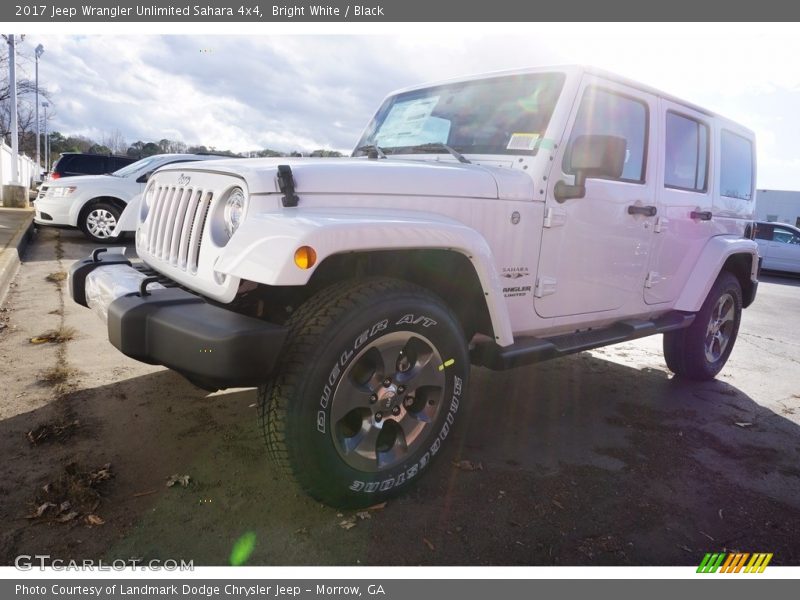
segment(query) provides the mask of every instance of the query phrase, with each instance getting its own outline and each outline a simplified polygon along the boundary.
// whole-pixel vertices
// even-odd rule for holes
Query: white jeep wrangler
[[[713,378],[726,363],[736,339],[742,309],[754,301],[759,257],[753,235],[755,165],[753,132],[728,120],[650,88],[601,72],[573,66],[494,74],[404,90],[388,96],[369,125],[351,158],[234,160],[169,166],[154,173],[138,206],[137,252],[142,262],[134,266],[120,254],[99,249],[71,269],[71,292],[76,302],[95,308],[106,318],[110,342],[130,358],[171,367],[205,389],[258,385],[267,444],[272,457],[313,497],[337,506],[366,506],[406,489],[426,470],[447,439],[468,392],[470,365],[502,369],[663,332],[666,363],[677,375],[698,381]]]

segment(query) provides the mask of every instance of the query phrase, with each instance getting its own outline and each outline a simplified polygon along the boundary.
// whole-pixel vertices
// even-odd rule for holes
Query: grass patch
[[[70,421],[62,421],[55,423],[49,423],[43,424],[28,432],[26,436],[29,442],[33,445],[38,445],[45,442],[55,441],[64,442],[72,436],[77,428],[81,425],[77,419]]]
[[[39,375],[39,381],[47,385],[54,385],[52,386],[63,384],[69,378],[72,373],[72,369],[59,364],[49,369],[42,371]]]
[[[64,281],[67,279],[67,273],[63,271],[58,271],[47,275],[45,279],[49,282],[60,285]]]
[[[30,339],[30,343],[35,344],[52,343],[61,344],[72,340],[77,332],[75,328],[61,325],[59,328],[51,330]]]

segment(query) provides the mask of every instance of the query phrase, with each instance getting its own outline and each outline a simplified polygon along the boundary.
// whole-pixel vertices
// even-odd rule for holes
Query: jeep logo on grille
[[[183,186],[188,185],[191,179],[190,177],[182,173],[178,179],[177,184]]]

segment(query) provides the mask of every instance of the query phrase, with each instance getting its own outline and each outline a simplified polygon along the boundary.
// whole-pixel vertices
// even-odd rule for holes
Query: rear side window
[[[577,137],[584,135],[607,135],[625,138],[627,143],[626,158],[620,180],[639,183],[644,182],[645,177],[648,117],[648,112],[645,103],[627,96],[598,88],[591,87],[586,89],[570,137],[570,146]],[[564,156],[569,156],[569,148]]]
[[[720,191],[721,195],[728,197],[747,200],[752,200],[753,174],[753,152],[752,143],[747,139],[739,135],[723,129],[721,135],[721,148]]]
[[[109,172],[113,172],[133,162],[135,160],[118,157],[109,157]]]
[[[755,235],[756,239],[768,240],[772,240],[773,230],[773,226],[761,223],[757,223],[756,226]]]
[[[106,158],[101,156],[81,155],[69,155],[62,158],[59,162],[59,170],[63,173],[90,174],[101,174],[107,172],[107,162]]]
[[[707,126],[697,120],[669,111],[666,116],[665,155],[665,166],[664,183],[666,187],[699,192],[706,192],[707,186],[708,144],[709,138]]]

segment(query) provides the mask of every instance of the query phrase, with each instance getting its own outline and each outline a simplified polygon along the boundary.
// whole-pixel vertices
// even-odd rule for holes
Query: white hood
[[[223,160],[200,164],[185,164],[166,167],[160,170],[199,171],[213,171],[241,176],[246,180],[250,194],[279,193],[276,175],[278,165],[287,165],[291,167],[298,195],[319,193],[336,194],[465,197],[493,199],[532,199],[534,192],[533,179],[526,173],[510,169],[447,161],[421,160],[346,158],[270,158]]]

